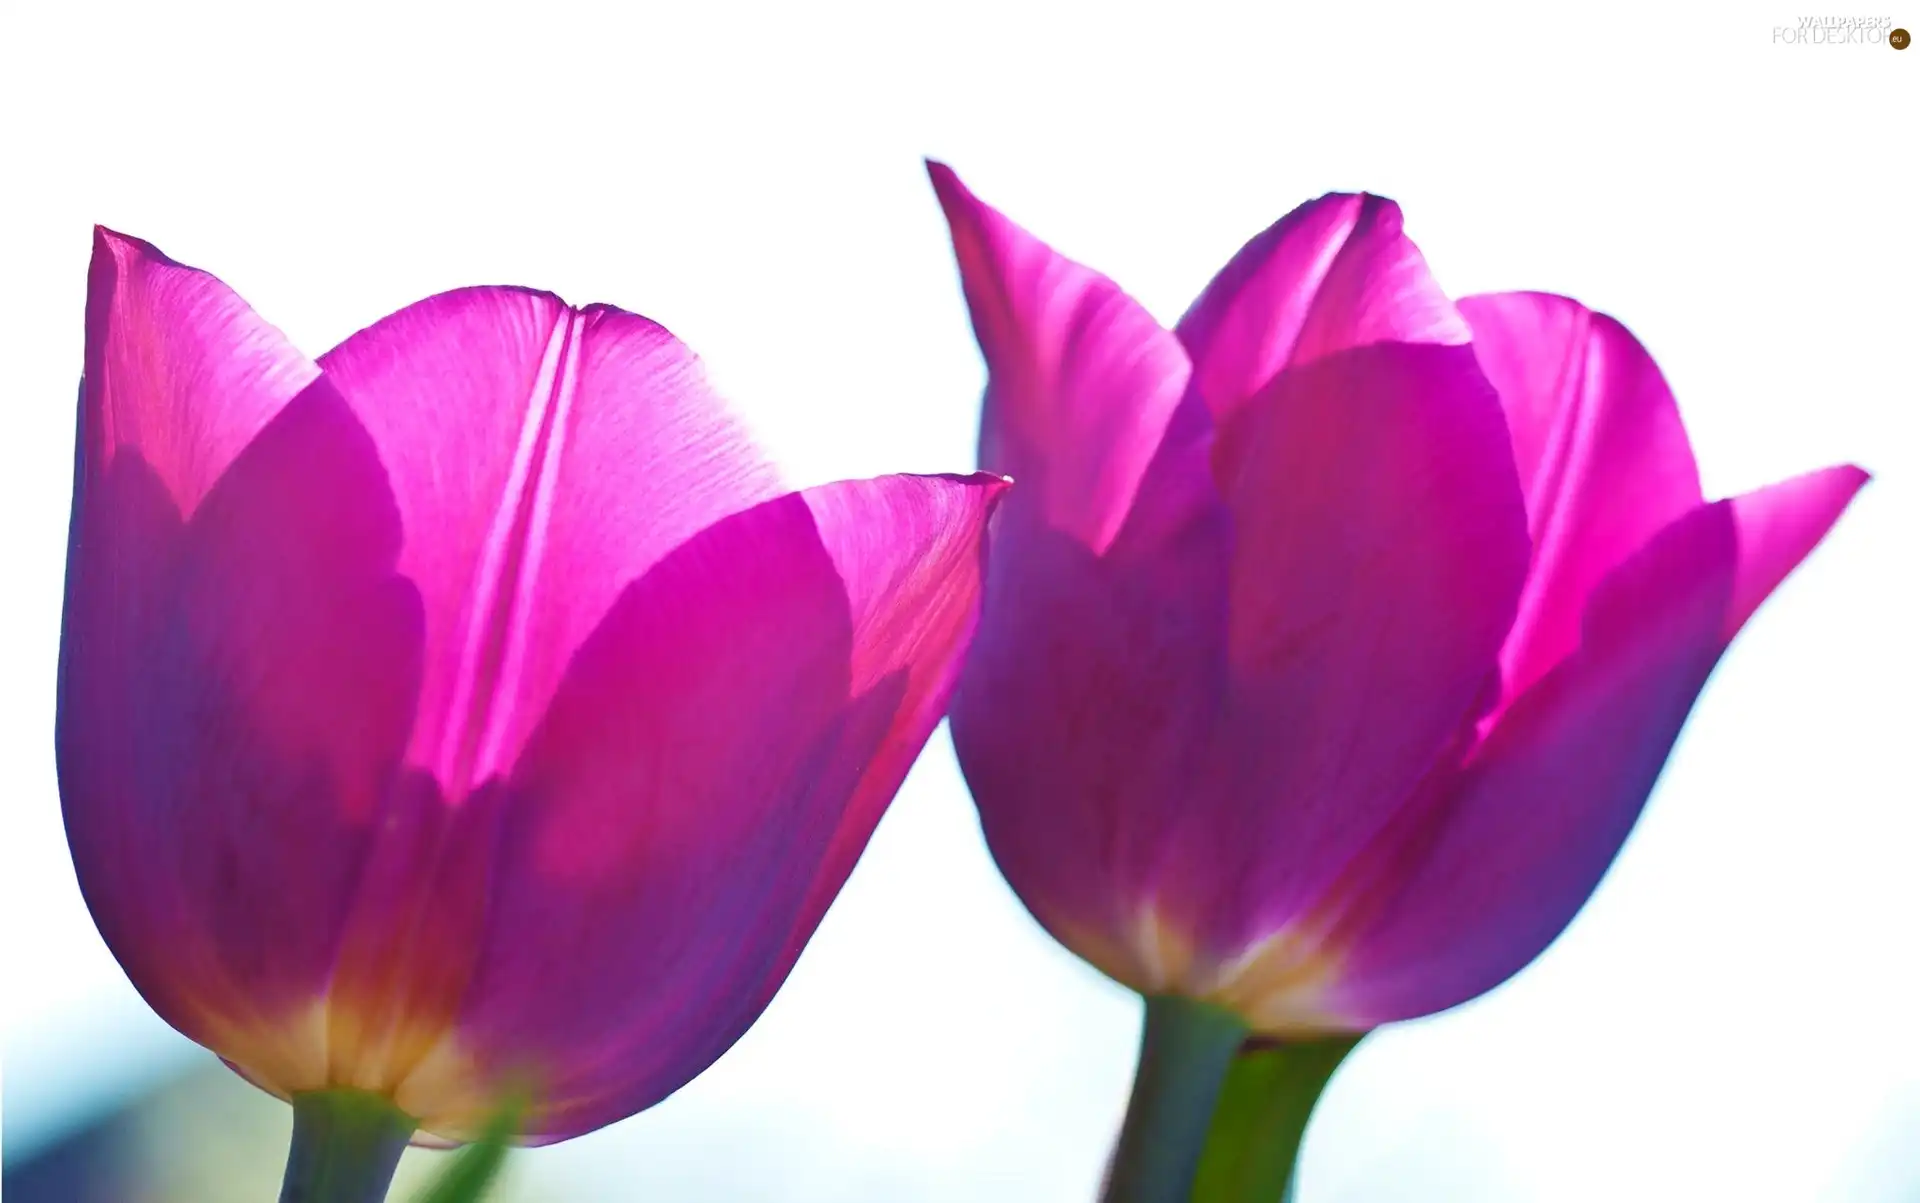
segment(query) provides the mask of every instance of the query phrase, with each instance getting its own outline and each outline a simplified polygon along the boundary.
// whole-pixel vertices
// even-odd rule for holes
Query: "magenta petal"
[[[1165,884],[1190,928],[1203,931],[1216,949],[1231,952],[1296,918],[1461,737],[1491,696],[1499,647],[1512,616],[1528,562],[1524,512],[1497,400],[1465,347],[1384,343],[1349,350],[1285,372],[1220,430],[1215,470],[1234,523],[1228,646],[1231,679],[1212,780],[1170,791],[1161,805],[1181,808],[1187,816],[1168,853]]]
[[[807,499],[846,587],[854,631],[853,692],[857,697],[904,673],[902,701],[885,740],[872,756],[842,816],[792,930],[784,963],[790,967],[846,880],[886,808],[946,711],[981,611],[986,520],[1009,488],[1004,478],[981,474],[967,478],[898,476],[875,482],[852,482],[806,491]],[[923,549],[916,556],[902,558],[898,546]]]
[[[1379,342],[1460,344],[1469,341],[1466,324],[1430,276],[1417,247],[1403,234],[1401,212],[1393,201],[1369,194],[1330,194],[1299,207],[1250,241],[1216,276],[1175,328],[1193,363],[1193,383],[1217,416],[1223,419],[1265,387],[1289,364],[1301,365],[1335,352]]]
[[[418,599],[393,573],[398,521],[372,442],[319,371],[213,276],[173,263],[147,244],[98,230],[89,282],[87,341],[61,654],[56,749],[64,814],[80,885],[104,937],[138,989],[167,1021],[281,1089],[315,1084],[324,1067],[285,1030],[321,992],[383,788],[406,735],[419,667]]]
[[[1595,887],[1629,833],[1703,684],[1739,624],[1820,540],[1867,478],[1857,468],[1839,467],[1804,476],[1728,501],[1699,507],[1666,528],[1644,550],[1620,565],[1593,593],[1579,647],[1514,704],[1454,786],[1434,844],[1409,864],[1410,875],[1367,931],[1358,935],[1341,970],[1335,1009],[1357,1023],[1371,1024],[1440,1011],[1489,990],[1526,965],[1566,927]]]
[[[1123,539],[1103,556],[1010,503],[996,521],[984,613],[951,712],[952,739],[996,864],[1033,915],[1060,940],[1119,980],[1141,985],[1151,976],[1131,944],[1140,906],[1153,895],[1159,855],[1181,822],[1209,822],[1205,799],[1197,795],[1198,769],[1225,690],[1228,525],[1217,503],[1208,515],[1158,539]]]
[[[409,760],[432,771],[452,798],[510,765],[576,649],[626,586],[694,532],[778,492],[774,474],[706,382],[696,357],[665,330],[646,319],[602,305],[576,311],[551,294],[516,288],[470,288],[428,298],[362,331],[322,358],[321,365],[370,430],[393,484],[405,531],[399,567],[421,589],[427,616],[427,673]]]
[[[1505,699],[1517,697],[1576,646],[1588,596],[1604,576],[1672,521],[1700,504],[1702,497],[1693,456],[1670,391],[1652,358],[1623,326],[1564,297],[1533,292],[1470,297],[1459,304],[1473,331],[1475,354],[1503,401],[1524,491],[1535,552],[1518,619],[1502,655]]]
[[[166,1020],[280,1091],[323,1085],[320,1057],[295,1030],[322,993],[384,792],[404,744],[417,686],[420,642],[418,598],[392,571],[399,540],[397,518],[373,444],[322,378],[280,409],[207,490],[184,525],[162,471],[124,444],[105,467],[88,443],[103,402],[90,392],[83,406],[81,472],[70,553],[56,742],[65,819],[81,887],[105,939],[145,997]],[[100,338],[147,337],[109,325]],[[111,360],[113,346],[89,354]]]
[[[216,277],[173,262],[150,244],[96,226],[89,280],[81,453],[86,470],[105,474],[122,448],[139,455],[181,515],[189,515],[229,464],[274,415],[318,376],[318,369]]]
[[[1859,491],[1872,478],[1857,466],[1845,465],[1808,473],[1718,504],[1732,506],[1738,539],[1738,553],[1731,595],[1721,626],[1721,641],[1730,641],[1761,604],[1822,540]]]
[[[1118,532],[1187,383],[1188,364],[1177,340],[1109,279],[1066,258],[973,196],[947,166],[929,161],[928,172],[949,223],[967,301],[989,376],[982,417],[980,467],[1012,476],[1021,485],[1010,506],[1038,508],[1048,523],[1101,552]]]
[[[493,917],[456,1035],[460,1045],[501,1073],[531,1073],[541,1102],[528,1131],[544,1138],[576,1134],[653,1104],[692,1077],[745,1030],[791,963],[937,718],[975,614],[985,516],[1001,480],[893,477],[788,495],[719,521],[674,550],[628,587],[578,652],[512,776],[490,899]]]

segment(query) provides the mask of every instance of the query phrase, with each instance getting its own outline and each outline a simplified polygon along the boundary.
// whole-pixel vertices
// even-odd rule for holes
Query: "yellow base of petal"
[[[1114,979],[1146,995],[1171,995],[1214,1004],[1239,1016],[1253,1032],[1264,1036],[1299,1038],[1356,1030],[1329,1004],[1342,961],[1338,954],[1301,924],[1278,930],[1225,960],[1210,953],[1150,903],[1136,911],[1135,920],[1122,937],[1056,924],[1064,943]]]
[[[478,1139],[508,1097],[525,1098],[525,1083],[495,1082],[444,1025],[390,1024],[382,1033],[339,999],[321,999],[276,1021],[237,1022],[205,1016],[198,1037],[256,1086],[292,1103],[297,1095],[344,1089],[360,1091],[384,1099],[419,1122],[421,1132],[455,1144]]]

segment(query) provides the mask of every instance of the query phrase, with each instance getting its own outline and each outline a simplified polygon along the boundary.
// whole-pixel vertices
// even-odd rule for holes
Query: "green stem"
[[[1288,1042],[1251,1045],[1237,1056],[1226,1078],[1193,1186],[1192,1203],[1287,1203],[1294,1198],[1293,1180],[1300,1148],[1311,1114],[1335,1071],[1363,1036],[1341,1035]]]
[[[382,1203],[399,1160],[417,1124],[388,1099],[356,1088],[297,1093],[293,1098],[294,1120],[292,1142],[279,1203]]]
[[[1220,1086],[1247,1031],[1241,1019],[1220,1007],[1172,996],[1147,997],[1141,1049],[1134,1087],[1103,1197],[1106,1203],[1187,1203]]]

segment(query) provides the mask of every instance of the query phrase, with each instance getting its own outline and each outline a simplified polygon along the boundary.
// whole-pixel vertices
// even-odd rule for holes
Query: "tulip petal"
[[[575,310],[551,294],[516,288],[469,288],[429,298],[360,331],[320,361],[370,431],[393,484],[406,534],[399,566],[420,587],[427,613],[427,676],[408,760],[431,771],[453,799],[508,768],[547,703],[569,659],[626,586],[692,534],[779,491],[773,471],[706,383],[697,358],[665,330],[644,318],[602,305]]]
[[[1445,796],[1429,842],[1403,841],[1395,851],[1405,883],[1349,947],[1334,1007],[1360,1027],[1435,1012],[1490,990],[1530,962],[1566,927],[1598,883],[1630,831],[1703,684],[1732,636],[1763,598],[1814,548],[1867,478],[1857,468],[1839,467],[1811,474],[1733,499],[1698,508],[1674,522],[1600,584],[1589,603],[1580,646],[1516,702]]]
[[[174,263],[147,243],[95,230],[55,737],[63,807],[80,885],[105,939],[141,993],[167,1021],[282,1090],[315,1084],[320,1052],[294,1027],[322,990],[382,787],[409,721],[419,657],[418,601],[392,571],[398,524],[373,445],[317,369],[213,276]]]
[[[96,227],[89,277],[82,453],[91,472],[106,473],[120,449],[129,449],[145,463],[181,516],[189,516],[232,461],[275,414],[318,376],[318,368],[215,276],[174,262],[146,242]]]
[[[495,1077],[526,1072],[537,1085],[528,1131],[537,1140],[576,1134],[645,1108],[679,1087],[740,1036],[785,973],[937,718],[975,614],[985,518],[999,479],[892,477],[791,494],[719,521],[664,557],[627,589],[577,653],[512,777],[489,897],[491,920],[454,1042],[404,1084],[398,1098],[433,1126],[437,1076],[478,1057]]]
[[[65,818],[80,884],[105,939],[137,987],[163,1018],[280,1093],[324,1085],[324,1048],[311,1026],[412,712],[420,655],[419,599],[393,571],[400,529],[373,444],[326,380],[316,379],[272,417],[201,496],[184,525],[176,506],[189,473],[172,479],[124,443],[100,471],[95,423],[112,424],[92,390],[83,406],[81,470],[69,564],[56,743]],[[147,334],[110,325],[96,336],[110,343]],[[111,362],[112,345],[89,356]]]
[[[1697,470],[1673,397],[1653,360],[1624,326],[1567,298],[1540,293],[1508,293],[1467,298],[1459,306],[1472,328],[1476,357],[1503,400],[1527,506],[1535,557],[1516,622],[1502,655],[1504,697],[1515,699],[1577,646],[1587,598],[1605,575],[1672,521],[1702,503]]]
[[[1008,505],[1036,508],[1049,523],[1099,553],[1107,548],[1120,528],[1186,387],[1189,366],[1177,340],[1110,279],[1062,256],[974,196],[947,166],[929,161],[929,175],[949,223],[967,302],[989,376],[983,407],[979,461],[982,468],[1012,476],[1021,486]]]
[[[1219,505],[1161,539],[1121,541],[1103,556],[1009,503],[996,520],[983,616],[951,709],[951,736],[995,862],[1028,909],[1057,939],[1120,981],[1145,989],[1155,976],[1133,939],[1139,905],[1155,891],[1154,869],[1172,829],[1181,822],[1204,821],[1205,799],[1195,796],[1199,760],[1213,731],[1226,681],[1226,592],[1230,528]]]
[[[1393,201],[1369,194],[1330,194],[1301,206],[1248,242],[1209,284],[1175,328],[1193,364],[1193,384],[1221,421],[1266,387],[1284,369],[1348,349],[1380,342],[1460,344],[1469,341],[1468,327],[1429,274],[1418,248],[1404,235],[1401,211]]]
[[[1203,822],[1186,790],[1163,802],[1188,814],[1167,851],[1165,907],[1216,951],[1237,951],[1291,922],[1394,812],[1435,762],[1449,753],[1490,698],[1498,652],[1522,585],[1528,554],[1523,508],[1497,400],[1464,346],[1374,343],[1290,369],[1221,429],[1215,473],[1234,520],[1228,651],[1232,674],[1214,767],[1217,779],[1197,787],[1208,801]]]
[[[845,882],[893,796],[946,712],[981,611],[986,519],[1008,491],[1009,481],[987,473],[971,477],[893,478],[878,498],[870,488],[847,485],[805,492],[846,588],[854,624],[853,694],[857,697],[904,672],[903,702],[882,746],[875,752],[821,862],[790,938],[785,963],[791,965]],[[888,545],[924,548],[917,556],[904,559]],[[877,506],[887,514],[886,522],[874,522],[867,514]]]

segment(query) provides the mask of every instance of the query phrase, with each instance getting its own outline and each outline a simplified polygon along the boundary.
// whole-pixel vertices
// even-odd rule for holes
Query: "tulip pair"
[[[931,165],[987,371],[980,464],[1019,481],[997,517],[982,619],[952,711],[952,736],[995,860],[1040,924],[1092,964],[1151,1000],[1141,1087],[1165,1041],[1187,1041],[1221,1073],[1244,1034],[1308,1041],[1447,1009],[1496,986],[1536,957],[1574,917],[1628,834],[1708,673],[1752,611],[1822,538],[1867,476],[1837,467],[1708,504],[1672,397],[1652,359],[1622,326],[1563,297],[1520,292],[1450,301],[1429,275],[1391,200],[1332,194],[1301,207],[1246,244],[1169,331],[1108,279],[1059,255]],[[1137,1179],[1159,1171],[1180,1199],[1194,1167],[1132,1167],[1123,1136],[1114,1197],[1151,1197]],[[1204,1088],[1161,1117],[1193,1143],[1213,1100]]]
[[[356,1128],[373,1198],[405,1139],[471,1139],[505,1097],[524,1098],[523,1139],[559,1140],[637,1112],[681,1086],[734,1042],[778,989],[951,697],[955,743],[994,857],[1041,924],[1100,969],[1151,997],[1148,1049],[1194,1046],[1216,1069],[1170,1095],[1137,1094],[1115,1198],[1184,1191],[1220,1073],[1248,1032],[1294,1041],[1446,1009],[1517,972],[1568,923],[1621,845],[1703,680],[1740,624],[1832,524],[1865,475],[1846,467],[1708,505],[1666,385],[1626,330],[1561,298],[1523,294],[1448,301],[1383,199],[1334,195],[1300,209],[1248,245],[1170,332],[1106,279],[1057,255],[933,167],[989,377],[981,434],[981,476],[905,477],[785,490],[672,336],[640,316],[515,288],[466,289],[421,301],[310,361],[218,281],[127,237],[98,233],[90,283],[56,738],[62,795],[78,878],[104,938],[156,1012],[297,1109],[294,1183],[330,1133]]]

